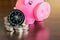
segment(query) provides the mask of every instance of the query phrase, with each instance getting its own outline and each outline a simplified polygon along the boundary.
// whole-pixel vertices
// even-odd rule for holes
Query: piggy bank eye
[[[33,2],[31,1],[29,1],[29,5],[32,5]]]

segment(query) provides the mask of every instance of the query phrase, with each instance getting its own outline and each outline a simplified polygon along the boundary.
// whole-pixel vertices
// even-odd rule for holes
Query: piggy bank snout
[[[34,14],[35,20],[40,21],[45,20],[43,19],[47,19],[50,14],[50,6],[48,2],[44,2],[37,4],[34,10]]]

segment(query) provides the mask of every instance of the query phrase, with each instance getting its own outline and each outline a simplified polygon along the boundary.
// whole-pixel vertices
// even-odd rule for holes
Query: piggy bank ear
[[[24,0],[24,4],[26,5],[29,1],[30,0]]]

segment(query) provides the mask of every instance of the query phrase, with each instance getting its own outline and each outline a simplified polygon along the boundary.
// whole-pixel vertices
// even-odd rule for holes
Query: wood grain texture
[[[50,29],[51,37],[50,39],[53,40],[60,40],[60,0],[45,0],[48,1],[50,3],[51,7],[51,13],[50,17],[46,20],[45,21],[46,28],[47,27]],[[9,11],[12,10],[13,6],[14,7],[16,1],[13,0],[11,3],[11,0],[0,0],[0,40],[20,40],[16,37],[19,35],[15,34],[14,35],[12,39],[9,34],[10,33],[6,33],[4,29],[4,26],[3,19],[6,15],[7,16]],[[13,2],[14,2],[14,3],[13,4]],[[15,37],[14,38],[14,36],[15,36]]]

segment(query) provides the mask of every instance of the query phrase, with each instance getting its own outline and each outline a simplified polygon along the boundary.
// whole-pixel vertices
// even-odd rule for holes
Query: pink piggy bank
[[[17,0],[16,7],[16,9],[18,9],[22,11],[24,13],[25,17],[26,24],[29,24],[27,25],[32,24],[36,21],[44,21],[42,20],[47,19],[50,13],[50,6],[48,2],[44,2],[44,0]]]

